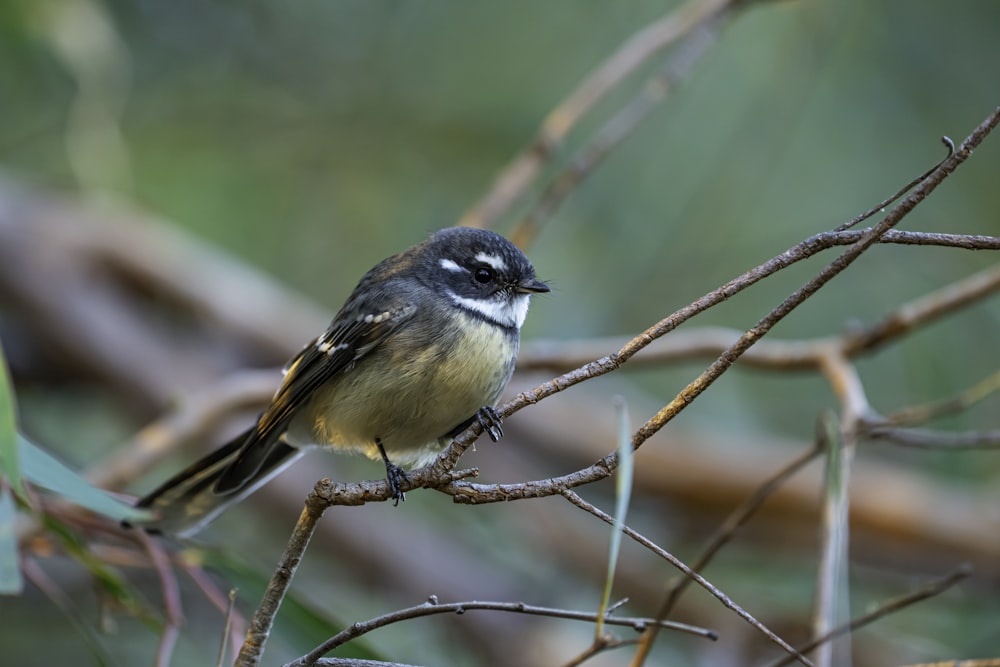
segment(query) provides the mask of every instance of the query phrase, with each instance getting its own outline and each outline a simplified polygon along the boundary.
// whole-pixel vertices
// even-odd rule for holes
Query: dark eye
[[[474,276],[475,280],[480,283],[483,284],[489,283],[495,279],[496,273],[494,269],[486,267],[481,267],[475,270]]]

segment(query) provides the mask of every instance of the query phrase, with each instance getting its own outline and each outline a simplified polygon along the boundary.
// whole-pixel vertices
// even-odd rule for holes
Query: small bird
[[[500,421],[493,407],[512,375],[531,294],[549,292],[549,286],[536,278],[532,264],[514,244],[492,231],[455,226],[438,231],[428,239],[379,263],[363,276],[325,332],[309,344],[285,366],[283,382],[256,424],[227,444],[177,474],[138,502],[138,507],[149,509],[155,518],[137,524],[149,532],[189,536],[274,477],[311,447],[324,447],[383,460],[394,500],[404,499],[400,487],[407,477],[400,464],[413,466],[428,463],[456,435],[477,419],[494,442],[502,436]]]

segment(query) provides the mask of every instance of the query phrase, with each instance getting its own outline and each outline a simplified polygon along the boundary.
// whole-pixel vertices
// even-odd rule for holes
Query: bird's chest
[[[366,356],[357,366],[346,373],[334,387],[317,395],[312,428],[316,444],[355,449],[376,459],[375,439],[379,438],[392,460],[402,463],[423,461],[438,448],[440,439],[484,406],[494,404],[511,376],[518,340],[507,335],[503,329],[474,320],[461,328],[442,332],[428,344],[416,344],[402,335]]]

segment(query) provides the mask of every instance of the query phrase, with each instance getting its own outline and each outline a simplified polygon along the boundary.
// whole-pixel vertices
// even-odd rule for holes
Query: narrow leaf
[[[27,497],[23,485],[18,459],[15,395],[13,389],[2,348],[0,348],[0,477],[6,479],[15,493],[23,499]]]
[[[0,594],[10,595],[20,593],[23,588],[23,581],[19,564],[19,555],[15,530],[16,506],[10,490],[6,485],[0,484]]]
[[[104,490],[94,487],[85,479],[40,447],[18,434],[19,449],[23,474],[26,479],[36,485],[90,510],[118,521],[126,520],[135,522],[150,518],[149,513],[137,509],[119,500]]]
[[[601,637],[603,633],[604,619],[608,611],[623,532],[633,486],[633,448],[627,406],[623,398],[615,397],[614,404],[618,425],[618,467],[616,473],[616,500],[614,517],[615,521],[610,540],[607,572],[595,632],[596,637]]]

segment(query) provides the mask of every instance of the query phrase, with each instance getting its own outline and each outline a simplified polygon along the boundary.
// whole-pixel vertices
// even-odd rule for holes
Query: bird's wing
[[[317,389],[339,374],[348,371],[363,357],[377,347],[390,335],[415,314],[416,306],[411,303],[397,303],[376,312],[362,308],[354,311],[360,314],[348,319],[338,316],[323,335],[305,347],[287,366],[283,383],[275,395],[271,403],[247,438],[239,455],[217,480],[214,489],[217,494],[228,494],[237,491],[253,477],[287,428],[288,423],[300,407],[306,403]]]

